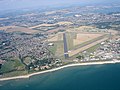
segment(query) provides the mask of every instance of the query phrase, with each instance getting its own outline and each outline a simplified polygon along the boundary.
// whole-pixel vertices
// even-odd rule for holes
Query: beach
[[[71,64],[63,66],[56,68],[48,70],[38,72],[26,75],[20,76],[11,77],[5,78],[0,78],[0,81],[4,81],[9,80],[19,79],[30,78],[32,76],[46,73],[55,71],[65,68],[70,67],[81,66],[92,65],[96,65],[107,64],[111,64],[120,63],[120,60],[114,60],[112,61],[107,61],[93,62],[81,63]]]

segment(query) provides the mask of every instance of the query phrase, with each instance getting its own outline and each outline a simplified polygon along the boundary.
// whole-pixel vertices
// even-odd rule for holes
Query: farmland
[[[7,32],[21,32],[31,34],[38,33],[38,31],[37,30],[33,30],[28,28],[15,26],[3,26],[5,27],[0,27],[0,30],[5,30]]]

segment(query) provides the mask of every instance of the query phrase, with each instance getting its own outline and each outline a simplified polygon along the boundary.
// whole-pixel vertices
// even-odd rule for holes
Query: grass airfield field
[[[109,33],[107,32],[102,31],[100,32],[96,31],[98,30],[97,28],[95,32],[95,29],[93,33],[91,30],[96,28],[92,27],[86,26],[82,26],[75,30],[70,29],[65,31],[64,33],[66,33],[67,42],[68,50],[69,50],[68,52],[70,57],[74,56],[74,55],[78,54],[78,53],[83,51],[100,43],[103,41],[107,40],[109,37]],[[56,43],[55,44],[55,46],[51,47],[52,49],[56,48],[56,51],[54,50],[55,55],[61,56],[64,55],[63,48],[64,50],[63,43],[63,33],[57,33],[58,34],[56,34],[50,38],[49,37],[48,42]],[[61,45],[60,43],[61,41]],[[58,52],[59,50],[59,54]]]

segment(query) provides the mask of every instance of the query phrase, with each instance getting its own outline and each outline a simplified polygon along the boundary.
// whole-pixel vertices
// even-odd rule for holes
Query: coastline
[[[20,76],[11,77],[5,78],[0,78],[0,81],[12,80],[17,79],[21,79],[30,78],[31,76],[38,75],[51,72],[59,70],[65,68],[70,67],[81,66],[92,65],[96,65],[107,64],[111,64],[120,63],[120,60],[115,60],[111,61],[105,61],[95,62],[81,63],[71,64],[63,66],[56,68],[48,70],[38,72],[26,75]]]

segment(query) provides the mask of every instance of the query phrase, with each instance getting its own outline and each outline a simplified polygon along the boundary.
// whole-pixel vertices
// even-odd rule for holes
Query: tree
[[[80,59],[84,59],[84,56],[82,55],[77,56],[76,58]]]

